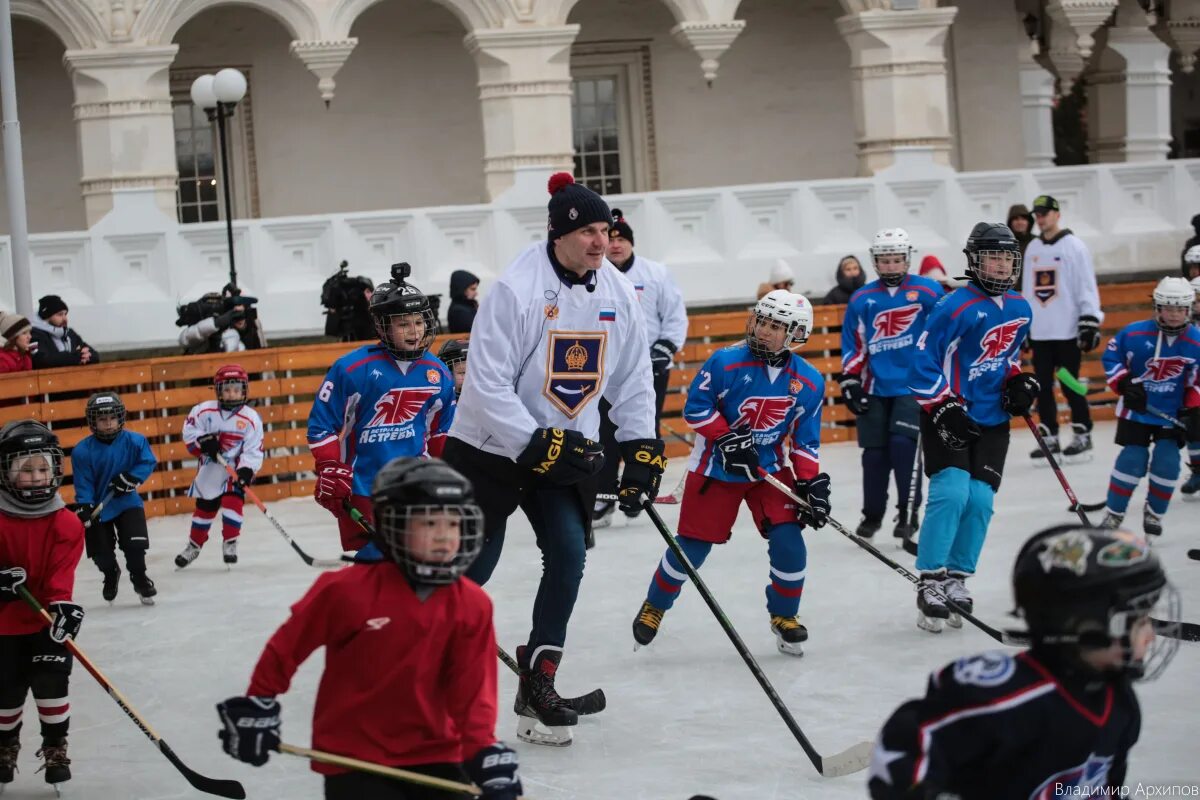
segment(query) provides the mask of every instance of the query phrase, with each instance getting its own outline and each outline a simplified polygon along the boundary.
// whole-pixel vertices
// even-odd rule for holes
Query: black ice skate
[[[902,542],[906,540],[911,540],[916,534],[920,523],[915,521],[902,509],[896,518],[896,523],[893,529],[893,536],[897,541],[897,546],[902,546]]]
[[[1190,466],[1191,475],[1181,487],[1180,492],[1184,501],[1191,502],[1200,501],[1200,466]]]
[[[200,554],[201,548],[193,542],[189,540],[184,550],[174,558],[175,566],[179,569],[183,569],[195,561]]]
[[[67,756],[67,742],[66,737],[55,739],[44,739],[42,747],[37,753],[37,757],[45,759],[43,765],[37,771],[45,771],[45,782],[54,785],[66,782],[71,779],[70,765],[71,761]]]
[[[223,542],[222,547],[222,552],[224,563],[228,565],[236,564],[238,560],[237,547],[237,537]]]
[[[806,627],[800,623],[797,617],[787,617],[776,615],[771,615],[770,626],[777,639],[777,646],[780,652],[788,655],[797,656],[803,656],[802,644],[809,637]]]
[[[102,596],[105,601],[112,603],[118,593],[119,585],[119,580],[121,573],[119,568],[115,567],[110,571],[104,571],[103,575]]]
[[[973,600],[965,585],[968,574],[960,572],[950,572],[947,577],[942,583],[942,591],[953,604],[946,607],[949,613],[947,624],[954,628],[962,628],[962,619],[955,607],[969,614],[973,614]]]
[[[1162,517],[1147,506],[1144,508],[1143,527],[1144,533],[1149,536],[1161,536],[1163,532]]]
[[[1089,430],[1084,424],[1072,423],[1072,429],[1074,437],[1071,443],[1062,450],[1063,460],[1068,463],[1085,463],[1092,460],[1093,454],[1093,447],[1092,438]]]
[[[1056,456],[1061,454],[1061,450],[1057,434],[1051,434],[1048,428],[1043,424],[1039,423],[1038,429],[1049,452]],[[1031,451],[1030,456],[1036,466],[1049,466],[1044,453],[1040,447]]]
[[[932,633],[941,633],[944,625],[950,615],[949,609],[946,607],[942,593],[942,584],[946,577],[945,572],[922,572],[917,599],[918,614],[917,623],[918,627]]]
[[[2,792],[4,785],[13,782],[17,769],[17,760],[20,749],[20,741],[14,737],[11,741],[0,742],[0,792]]]
[[[661,624],[665,611],[652,606],[648,601],[644,601],[640,610],[633,623],[633,634],[635,641],[635,651],[642,646],[649,645],[655,637]]]
[[[1124,518],[1124,514],[1114,512],[1106,508],[1105,515],[1099,525],[1100,529],[1110,529],[1114,530],[1120,528]]]
[[[157,593],[154,583],[144,572],[140,573],[136,573],[130,572],[130,581],[142,604],[147,605],[154,605],[154,598]]]
[[[882,526],[882,518],[874,518],[864,515],[855,532],[857,536],[866,539],[871,539],[874,535]]]
[[[514,711],[519,716],[517,734],[519,739],[528,743],[552,746],[566,746],[571,744],[572,738],[570,727],[578,723],[578,714],[566,699],[562,698],[554,687],[555,674],[562,657],[562,651],[545,648],[538,649],[535,663],[527,666],[527,648],[523,645],[517,648],[517,659],[521,669]]]

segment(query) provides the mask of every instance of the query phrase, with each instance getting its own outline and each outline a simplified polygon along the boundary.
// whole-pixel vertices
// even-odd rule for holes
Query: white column
[[[1167,159],[1171,138],[1171,82],[1169,62],[1170,48],[1149,30],[1143,26],[1112,28],[1108,38],[1108,46],[1125,60],[1123,101],[1125,124],[1122,161],[1162,161]]]
[[[859,166],[860,175],[870,175],[896,164],[898,160],[927,162],[950,167],[951,142],[946,63],[944,40],[958,10],[952,7],[900,11],[874,9],[849,14],[838,19],[837,26],[850,47]]]
[[[579,31],[579,25],[474,30],[465,37],[465,44],[477,61],[485,147],[484,166],[488,199],[493,200],[516,184],[523,173],[543,183],[551,170],[572,170],[574,153],[572,132],[570,54],[571,46]]]
[[[153,191],[156,206],[174,218],[177,175],[174,131],[168,71],[179,47],[174,44],[162,46],[124,46],[108,49],[66,51],[63,58],[72,76],[75,94],[74,114],[77,126],[82,173],[81,182],[87,225],[92,226],[113,208],[113,190],[135,188]]]
[[[1019,82],[1022,110],[1022,128],[1025,151],[1025,166],[1029,168],[1053,167],[1056,153],[1055,146],[1052,115],[1055,96],[1055,76],[1040,65],[1034,60],[1027,42],[1020,44],[1019,69]]]

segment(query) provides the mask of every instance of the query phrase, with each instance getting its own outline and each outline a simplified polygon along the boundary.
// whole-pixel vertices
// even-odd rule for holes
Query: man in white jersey
[[[554,681],[583,572],[585,546],[596,489],[595,476],[604,463],[603,449],[598,443],[600,397],[607,399],[625,467],[618,493],[623,511],[655,496],[664,466],[663,445],[654,432],[655,399],[643,317],[633,285],[605,260],[612,216],[603,198],[559,172],[550,179],[548,240],[528,246],[507,268],[482,302],[473,326],[468,374],[442,457],[473,483],[477,503],[484,513],[486,543],[466,576],[483,585],[499,561],[508,516],[521,507],[532,525],[543,560],[543,574],[534,605],[530,639],[516,651],[521,672],[516,709],[521,718],[517,736],[533,743],[566,744],[571,738],[565,727],[577,723],[577,711],[555,691]]]
[[[1032,212],[1041,233],[1027,245],[1022,273],[1022,293],[1033,310],[1030,337],[1035,375],[1041,387],[1037,403],[1040,426],[1051,453],[1061,453],[1069,459],[1090,458],[1092,421],[1086,399],[1072,391],[1063,390],[1071,411],[1073,441],[1060,451],[1056,403],[1053,392],[1055,371],[1062,366],[1077,378],[1083,354],[1096,349],[1100,343],[1100,327],[1103,317],[1092,259],[1084,242],[1070,230],[1060,227],[1060,205],[1054,197],[1043,195],[1034,200]],[[1040,448],[1030,453],[1033,459],[1044,459]]]

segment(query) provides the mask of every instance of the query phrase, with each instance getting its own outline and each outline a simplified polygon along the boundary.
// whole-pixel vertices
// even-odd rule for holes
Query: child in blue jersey
[[[916,565],[922,574],[918,602],[918,627],[939,633],[945,621],[958,628],[962,620],[946,606],[945,597],[969,614],[974,606],[964,582],[974,573],[993,511],[994,497],[1000,486],[1008,446],[1010,417],[1027,415],[1036,398],[1039,385],[1032,375],[1020,372],[1020,347],[1030,329],[1031,306],[1012,288],[1020,278],[1021,245],[1006,225],[980,222],[973,228],[965,246],[969,283],[941,299],[936,306],[917,345],[908,376],[909,385],[923,411],[921,421],[925,473],[930,479],[926,514],[921,526]]]
[[[1115,334],[1102,355],[1108,385],[1118,394],[1116,443],[1122,446],[1111,475],[1105,516],[1101,527],[1116,528],[1122,524],[1133,490],[1149,469],[1149,483],[1142,528],[1146,534],[1161,535],[1164,516],[1180,473],[1180,449],[1188,441],[1200,438],[1200,328],[1188,322],[1196,292],[1183,277],[1164,277],[1153,291],[1155,318],[1132,323]]]
[[[796,618],[805,579],[807,553],[801,526],[823,527],[829,515],[830,478],[819,470],[818,456],[824,377],[791,349],[806,342],[814,320],[811,305],[802,295],[776,289],[760,299],[748,321],[746,342],[717,351],[702,365],[689,389],[683,417],[697,434],[690,458],[676,540],[692,564],[699,569],[713,545],[728,542],[740,505],[745,502],[768,545],[770,568],[765,600],[780,651],[799,656],[808,631]],[[645,600],[632,626],[637,644],[649,644],[657,633],[664,612],[672,607],[687,577],[673,552],[668,548],[654,574]],[[791,484],[810,507],[798,509],[794,503],[759,477],[758,467]]]
[[[85,415],[92,434],[78,443],[71,452],[76,512],[85,526],[86,552],[103,574],[102,597],[110,603],[118,593],[120,570],[115,557],[115,548],[119,543],[133,588],[144,604],[151,605],[157,592],[153,581],[147,576],[145,554],[148,548],[148,534],[143,502],[136,490],[153,472],[157,462],[145,437],[133,431],[125,430],[126,408],[117,393],[106,391],[91,395],[86,405]],[[93,516],[102,501],[103,507]]]
[[[348,516],[347,503],[371,520],[370,488],[378,470],[396,457],[438,455],[454,416],[456,382],[444,363],[428,351],[438,330],[428,298],[403,280],[408,276],[408,264],[393,266],[393,281],[376,287],[369,306],[381,343],[362,346],[339,358],[326,374],[309,415],[307,436],[317,475],[314,498],[337,517],[343,549],[356,550],[368,543],[366,533]]]
[[[917,340],[934,305],[944,295],[940,285],[931,279],[908,274],[913,249],[906,231],[900,228],[880,230],[870,250],[879,278],[854,292],[847,307],[842,328],[842,373],[839,378],[842,396],[851,412],[857,416],[856,428],[863,470],[863,518],[855,533],[869,539],[880,529],[887,509],[890,475],[895,475],[899,512],[893,534],[905,540],[914,534],[908,511],[909,503],[917,503],[910,486],[919,433],[919,409],[908,387],[907,374]]]
[[[1195,501],[1200,500],[1200,420],[1194,415],[1189,421],[1189,425],[1187,450],[1190,475],[1180,488],[1184,501]],[[1200,327],[1200,276],[1191,279],[1190,284],[1196,295],[1193,303],[1191,319],[1193,326]],[[1196,257],[1200,262],[1200,247],[1193,247],[1197,250]]]

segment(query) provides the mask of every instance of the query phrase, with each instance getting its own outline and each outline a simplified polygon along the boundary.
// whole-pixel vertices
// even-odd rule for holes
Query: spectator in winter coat
[[[32,321],[32,337],[35,344],[32,354],[33,367],[37,369],[92,364],[100,362],[100,356],[77,333],[68,326],[68,306],[58,295],[48,295],[39,299],[38,317]]]
[[[794,283],[794,274],[789,264],[780,258],[772,269],[767,283],[759,284],[757,291],[757,299],[760,299],[770,292],[779,289],[785,289],[790,291]]]
[[[222,312],[206,318],[185,328],[179,335],[179,342],[186,354],[232,352],[261,349],[268,345],[254,305],[258,298],[241,295],[237,288],[227,285],[219,297],[216,293],[206,294],[202,300],[214,308],[224,308]]]
[[[1181,272],[1186,279],[1190,280],[1200,274],[1200,265],[1188,263],[1185,257],[1188,250],[1194,246],[1200,244],[1200,213],[1192,217],[1191,223],[1196,234],[1188,239],[1181,252]]]
[[[835,273],[836,285],[825,296],[822,303],[827,304],[847,304],[852,294],[866,284],[866,278],[860,262],[854,255],[846,255],[839,262]]]
[[[479,280],[474,274],[464,270],[457,270],[452,273],[450,280],[450,294],[451,300],[447,313],[448,332],[453,333],[469,333],[471,329],[479,304],[477,299]]]
[[[0,312],[0,334],[5,340],[4,346],[0,350],[0,373],[25,371],[33,369],[30,353],[32,345],[32,328],[29,322],[23,315]]]
[[[920,276],[929,278],[938,282],[946,292],[952,291],[955,287],[954,283],[947,274],[943,265],[935,255],[929,254],[924,257],[920,265],[919,272]]]
[[[1006,223],[1020,243],[1023,255],[1028,245],[1035,237],[1033,232],[1034,220],[1033,216],[1027,207],[1023,204],[1015,204],[1009,209]]]

